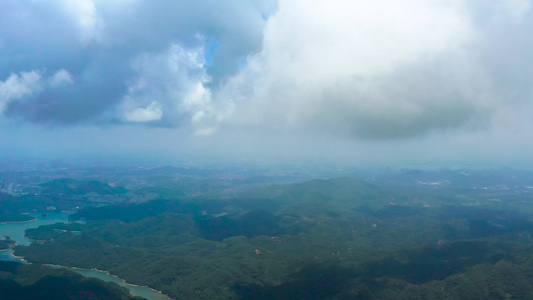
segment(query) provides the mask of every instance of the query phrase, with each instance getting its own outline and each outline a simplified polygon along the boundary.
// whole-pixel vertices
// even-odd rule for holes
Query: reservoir
[[[67,223],[70,213],[63,212],[55,213],[32,213],[28,215],[33,216],[36,220],[18,223],[10,223],[0,224],[0,235],[5,235],[11,237],[11,239],[15,240],[18,245],[27,245],[31,244],[31,240],[24,236],[25,230],[31,228],[36,228],[40,226],[45,225],[54,224],[58,222],[63,222]]]
[[[36,228],[40,226],[54,224],[58,222],[68,223],[68,218],[71,213],[63,212],[53,213],[33,213],[28,214],[36,219],[35,220],[18,223],[10,223],[0,224],[0,236],[5,235],[10,237],[20,245],[29,245],[32,241],[24,236],[25,229]],[[84,276],[96,278],[109,282],[114,282],[128,289],[132,294],[151,300],[169,300],[172,299],[162,294],[147,287],[132,285],[117,277],[111,275],[106,272],[96,270],[72,268],[66,267],[68,269]],[[12,256],[13,252],[12,250],[4,250],[0,252],[0,260],[21,262],[21,260]]]

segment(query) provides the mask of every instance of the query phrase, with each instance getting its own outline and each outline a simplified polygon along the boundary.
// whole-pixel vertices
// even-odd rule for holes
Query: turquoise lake
[[[29,215],[35,218],[37,220],[20,223],[12,223],[0,224],[0,235],[6,235],[10,237],[17,242],[18,245],[27,245],[31,244],[31,240],[25,237],[24,234],[25,230],[31,228],[36,228],[40,226],[45,225],[54,224],[58,222],[68,222],[68,218],[71,213],[60,212],[58,213],[30,213]]]
[[[5,235],[16,241],[17,244],[22,245],[29,245],[32,241],[24,236],[25,231],[26,229],[35,228],[44,225],[54,224],[58,222],[63,222],[67,223],[70,213],[61,212],[59,213],[32,213],[29,215],[37,219],[36,220],[20,223],[10,223],[0,224],[0,235]],[[131,285],[119,278],[102,271],[86,269],[70,268],[66,268],[87,277],[97,278],[107,282],[114,282],[128,289],[133,295],[142,297],[151,300],[169,300],[172,299],[162,294],[147,287]],[[12,250],[0,251],[0,260],[9,261],[15,261],[20,262],[20,260],[12,256],[13,252]]]

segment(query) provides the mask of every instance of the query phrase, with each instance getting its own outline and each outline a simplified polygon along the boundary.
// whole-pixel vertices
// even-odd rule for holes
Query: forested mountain
[[[325,180],[315,180],[287,185],[276,185],[282,192],[278,197],[263,199],[183,197],[176,199],[83,208],[70,218],[87,220],[86,224],[58,224],[41,227],[26,233],[33,238],[47,242],[16,248],[16,253],[33,262],[107,270],[129,282],[149,286],[177,299],[354,299],[465,299],[527,297],[533,295],[533,286],[528,279],[533,265],[533,216],[520,197],[504,203],[488,200],[484,190],[471,189],[462,194],[450,193],[447,187],[428,190],[376,186],[358,179],[342,178]]]
[[[0,223],[5,222],[21,222],[31,220],[34,218],[25,214],[20,213],[26,211],[25,206],[23,209],[22,201],[16,197],[0,192]]]

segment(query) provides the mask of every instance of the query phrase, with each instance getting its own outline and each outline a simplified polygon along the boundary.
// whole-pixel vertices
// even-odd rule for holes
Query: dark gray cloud
[[[260,50],[262,31],[265,21],[263,16],[272,13],[275,7],[271,1],[148,1],[144,0],[104,1],[81,0],[75,1],[57,0],[53,1],[7,0],[0,3],[0,81],[5,81],[9,76],[23,72],[37,72],[44,81],[49,80],[58,70],[66,70],[71,76],[72,82],[60,88],[53,88],[45,84],[39,85],[39,90],[18,99],[5,100],[4,117],[49,124],[93,124],[125,121],[122,117],[121,105],[132,84],[144,76],[132,65],[142,57],[167,53],[174,44],[187,51],[195,51],[202,55],[211,42],[219,45],[210,66],[205,68],[205,84],[215,85],[234,72],[246,55]],[[182,99],[163,99],[170,96],[164,91],[157,90],[163,83],[148,88],[155,93],[150,96],[164,105],[171,106],[170,102],[178,102]],[[174,121],[170,122],[165,114],[166,121],[160,125],[180,123],[181,114],[173,114]],[[151,85],[157,80],[177,83],[176,79],[162,78],[149,78]]]

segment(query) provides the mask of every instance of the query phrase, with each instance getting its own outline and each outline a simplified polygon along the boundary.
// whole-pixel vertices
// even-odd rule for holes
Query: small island
[[[9,237],[10,236],[2,235],[0,241],[0,251],[10,249],[15,246],[16,242]]]
[[[14,223],[34,221],[36,219],[35,218],[27,214],[19,213],[12,213],[0,212],[0,223]]]

